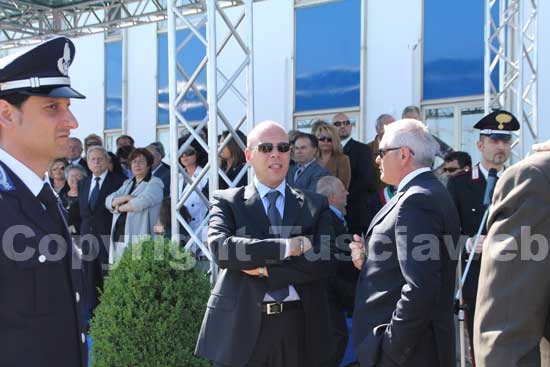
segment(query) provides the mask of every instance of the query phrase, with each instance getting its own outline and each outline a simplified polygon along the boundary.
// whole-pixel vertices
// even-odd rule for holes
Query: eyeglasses
[[[378,157],[381,159],[383,159],[386,153],[390,151],[398,150],[404,147],[402,147],[402,146],[400,147],[396,147],[383,149],[379,149],[377,153]],[[413,150],[409,148],[408,148],[412,155],[414,156],[415,154]]]
[[[324,136],[322,136],[318,138],[319,141],[328,142],[332,142],[332,138],[330,137]]]
[[[348,120],[343,120],[345,121],[334,121],[333,124],[334,126],[339,127],[343,125],[344,126],[348,126],[352,123]]]
[[[131,164],[138,165],[143,165],[147,164],[147,161],[144,159],[135,159],[131,161]]]
[[[453,173],[460,169],[459,167],[445,167],[447,168],[443,168],[443,172],[449,173]]]
[[[276,147],[279,153],[287,153],[290,149],[290,143],[284,142],[280,142],[275,145],[271,143],[261,143],[256,146],[255,149],[262,153],[269,153],[273,151],[274,147]]]
[[[189,148],[182,152],[182,155],[187,156],[192,156],[196,154],[196,150],[191,148]]]

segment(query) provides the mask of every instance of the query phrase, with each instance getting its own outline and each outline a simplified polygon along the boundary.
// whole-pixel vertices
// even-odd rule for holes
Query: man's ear
[[[245,155],[246,161],[249,162],[251,157],[251,152],[249,148],[248,147],[245,149],[245,153],[244,151]]]
[[[2,99],[0,99],[0,127],[5,128],[9,128],[15,124],[16,120],[14,115],[18,112],[16,107],[12,105],[8,102]]]

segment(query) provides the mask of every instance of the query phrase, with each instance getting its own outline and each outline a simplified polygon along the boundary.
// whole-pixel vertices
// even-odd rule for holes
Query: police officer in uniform
[[[466,306],[466,324],[471,342],[473,335],[473,323],[477,290],[481,260],[481,252],[487,229],[483,228],[481,233],[480,240],[477,247],[472,249],[475,236],[478,231],[486,208],[483,203],[489,169],[495,168],[497,172],[497,178],[502,174],[511,151],[512,131],[519,130],[519,122],[511,113],[501,110],[496,110],[483,118],[473,127],[480,130],[480,136],[476,146],[481,154],[481,161],[472,168],[471,172],[466,171],[449,179],[447,187],[458,210],[461,224],[461,234],[468,237],[463,255],[462,265],[464,270],[468,258],[471,251],[476,251],[475,256],[470,268],[462,293]]]
[[[40,44],[27,51],[0,59],[0,233],[1,245],[0,252],[0,367],[40,366],[71,367],[87,365],[87,348],[83,317],[83,280],[78,250],[74,247],[68,230],[64,212],[45,175],[50,160],[67,155],[70,131],[79,125],[70,110],[70,98],[85,98],[71,87],[68,70],[74,58],[75,48],[72,42],[64,37],[56,37]]]

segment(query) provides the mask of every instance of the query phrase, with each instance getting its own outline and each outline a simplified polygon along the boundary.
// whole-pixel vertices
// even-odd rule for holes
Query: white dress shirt
[[[102,175],[98,176],[96,176],[92,175],[91,183],[88,197],[88,201],[90,199],[92,191],[93,191],[96,185],[96,177],[99,177],[100,179],[98,183],[99,185],[99,190],[101,190],[101,188],[105,180],[108,170],[105,170]]]
[[[254,184],[258,193],[261,198],[264,209],[267,215],[269,205],[269,201],[266,195],[271,191],[278,191],[280,194],[276,201],[276,207],[280,214],[282,219],[284,216],[284,208],[286,188],[286,180],[284,180],[274,189],[272,189],[267,186],[263,184],[255,177],[254,180]],[[291,285],[289,285],[289,295],[285,298],[283,302],[287,302],[301,300],[295,288]],[[267,292],[264,297],[264,302],[273,302],[275,301]],[[288,257],[290,249],[287,241],[285,251],[285,257]]]
[[[24,183],[34,196],[38,196],[43,187],[44,183],[50,183],[45,174],[42,179],[28,167],[19,161],[4,150],[0,147],[0,160]],[[56,195],[55,190],[52,190]]]
[[[401,181],[398,186],[397,191],[398,192],[402,191],[403,188],[413,179],[419,175],[425,172],[430,172],[432,168],[427,167],[423,167],[415,170],[406,175]]]

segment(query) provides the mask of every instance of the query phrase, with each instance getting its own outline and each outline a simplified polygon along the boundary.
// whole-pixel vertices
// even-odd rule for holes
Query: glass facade
[[[122,129],[122,83],[122,41],[114,41],[105,44],[105,129]]]
[[[157,125],[169,125],[169,100],[168,77],[168,52],[167,33],[159,33],[158,38],[157,54],[158,58],[157,109]],[[187,44],[178,50],[177,55],[178,68],[177,75],[177,90],[180,94],[187,80],[187,78],[191,76],[206,54],[206,47],[194,35]],[[207,111],[205,105],[194,91],[190,89],[178,106],[178,110],[188,122],[197,122],[202,120],[207,116]],[[198,90],[197,92],[206,100],[207,96],[206,87],[206,66],[199,75],[195,85]],[[185,29],[176,32],[176,45],[181,45],[184,40],[191,34],[190,30]],[[206,37],[206,30],[204,26],[200,30],[202,35]]]
[[[477,0],[449,1],[430,0],[424,0],[424,16],[423,83],[423,100],[480,95],[484,93],[484,2]]]
[[[360,70],[361,0],[344,0],[309,7],[297,8],[295,12],[296,30],[295,39],[296,58],[295,67],[295,112],[359,106],[360,102]]]

